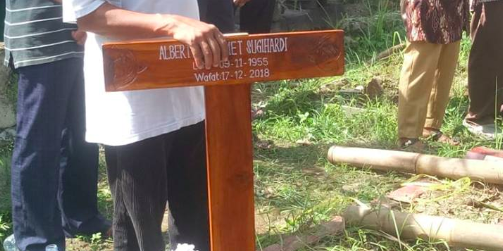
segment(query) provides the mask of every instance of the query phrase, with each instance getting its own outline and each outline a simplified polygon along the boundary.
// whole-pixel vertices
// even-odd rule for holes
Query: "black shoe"
[[[79,235],[92,235],[97,233],[101,233],[102,238],[108,238],[112,237],[112,226],[111,222],[105,218],[99,213],[97,216],[83,223],[79,226],[77,228],[73,227],[69,227],[67,226],[63,227],[65,237],[70,238],[74,238]]]

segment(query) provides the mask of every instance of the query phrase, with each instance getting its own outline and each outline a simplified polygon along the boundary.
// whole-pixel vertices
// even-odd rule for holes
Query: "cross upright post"
[[[211,251],[255,251],[253,157],[251,118],[251,102],[250,87],[252,83],[277,80],[307,78],[341,75],[344,73],[344,60],[343,31],[339,30],[228,36],[229,60],[209,70],[198,70],[194,65],[192,56],[188,47],[175,40],[163,40],[110,43],[103,45],[106,91],[122,91],[180,87],[205,86],[206,123],[206,130],[210,239]]]

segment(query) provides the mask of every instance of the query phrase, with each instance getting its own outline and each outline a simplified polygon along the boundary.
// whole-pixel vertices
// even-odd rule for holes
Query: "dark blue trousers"
[[[19,68],[17,119],[17,132],[12,162],[12,208],[14,231],[17,245],[21,250],[44,251],[47,244],[57,244],[60,250],[65,250],[65,235],[70,237],[76,234],[87,234],[105,231],[109,226],[99,213],[97,207],[98,145],[85,142],[85,119],[83,69],[83,62],[81,58],[71,58],[50,63]]]

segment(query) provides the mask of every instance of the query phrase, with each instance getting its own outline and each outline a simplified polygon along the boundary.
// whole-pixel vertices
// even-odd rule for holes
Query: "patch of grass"
[[[9,75],[9,77],[7,85],[5,90],[6,96],[10,104],[13,104],[14,109],[16,108],[17,98],[17,87],[18,75],[12,71],[11,71]]]
[[[112,240],[108,239],[104,239],[101,234],[102,233],[97,233],[90,236],[78,236],[74,239],[70,240],[67,244],[67,250],[72,251],[82,251],[80,250],[92,251],[111,250]]]
[[[0,155],[0,194],[1,194],[6,196],[0,196],[0,212],[2,212],[8,210],[10,211],[10,157],[8,157]]]
[[[0,213],[0,243],[3,243],[4,239],[9,236],[12,232],[11,208],[10,190],[10,155],[6,156],[6,152],[0,151]]]
[[[108,219],[112,219],[113,211],[113,205],[111,192],[108,184],[107,175],[106,164],[104,154],[104,149],[100,147],[100,156],[98,173],[99,177],[98,186],[98,207],[100,212]]]
[[[346,15],[334,28],[344,29],[346,36],[346,60],[349,65],[365,65],[370,59],[372,62],[379,53],[393,46],[405,42],[403,25],[398,8],[398,1],[382,0],[377,1],[371,0],[364,0],[355,6],[359,11],[358,15],[350,16]]]
[[[12,226],[10,213],[6,211],[0,213],[0,246],[2,245],[4,240],[10,235],[12,234]]]

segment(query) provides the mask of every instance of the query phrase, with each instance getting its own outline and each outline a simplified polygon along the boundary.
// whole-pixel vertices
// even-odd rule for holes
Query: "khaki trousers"
[[[398,123],[398,134],[400,138],[417,138],[422,136],[423,127],[440,129],[445,114],[445,110],[449,100],[449,95],[459,55],[460,45],[460,41],[449,44],[435,44],[424,42],[412,42],[408,44],[405,52],[403,68],[402,68],[399,86]]]

